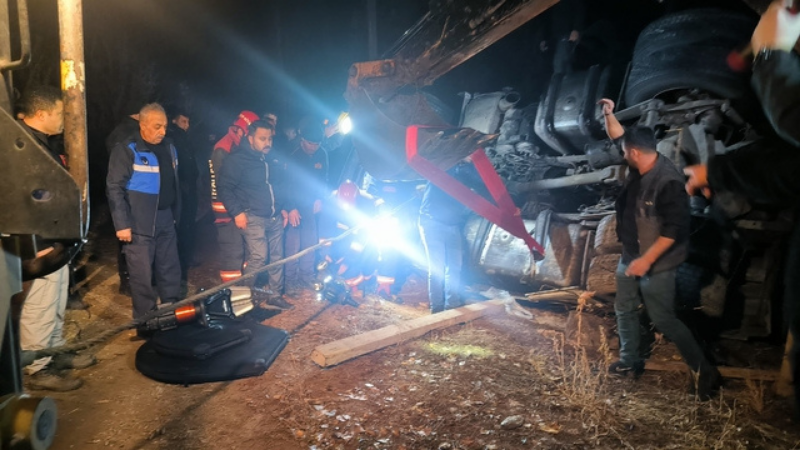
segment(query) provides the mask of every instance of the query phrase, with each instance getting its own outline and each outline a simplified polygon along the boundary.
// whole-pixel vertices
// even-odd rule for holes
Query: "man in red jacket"
[[[254,113],[247,110],[240,112],[235,122],[230,126],[227,134],[215,144],[209,163],[211,182],[211,201],[218,233],[219,256],[220,266],[220,276],[223,283],[242,277],[242,268],[244,261],[244,250],[245,246],[242,236],[218,195],[217,186],[218,177],[221,172],[226,157],[230,154],[232,149],[239,145],[242,137],[247,136],[249,126],[260,118]]]

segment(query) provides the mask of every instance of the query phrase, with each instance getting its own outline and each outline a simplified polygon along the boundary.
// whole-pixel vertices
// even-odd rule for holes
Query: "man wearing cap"
[[[242,276],[242,268],[244,261],[244,249],[245,244],[241,234],[234,223],[234,218],[230,215],[222,201],[218,196],[217,187],[218,174],[220,174],[226,157],[230,154],[232,149],[239,145],[242,137],[248,135],[248,127],[254,122],[258,120],[258,116],[250,111],[242,111],[229,129],[227,134],[215,144],[209,163],[209,167],[211,182],[211,201],[218,233],[219,258],[220,266],[220,277],[223,282],[231,281]]]
[[[328,159],[327,152],[320,145],[324,138],[322,124],[306,116],[300,123],[298,129],[298,136],[292,143],[287,160],[287,175],[293,182],[291,187],[287,189],[287,205],[286,209],[289,213],[285,239],[285,253],[287,257],[293,255],[318,243],[317,227],[315,216],[322,208],[322,199],[328,195]],[[286,293],[296,293],[302,289],[308,289],[314,280],[314,253],[309,253],[296,260],[288,262],[285,267]]]

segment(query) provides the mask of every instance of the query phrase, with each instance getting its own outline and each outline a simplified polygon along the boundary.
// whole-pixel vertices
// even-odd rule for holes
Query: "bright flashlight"
[[[352,121],[348,113],[344,112],[339,116],[338,121],[338,127],[339,131],[342,135],[346,135],[352,131],[353,127]]]

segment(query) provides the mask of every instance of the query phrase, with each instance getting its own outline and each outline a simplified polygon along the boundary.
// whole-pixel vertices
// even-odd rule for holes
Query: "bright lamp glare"
[[[353,128],[352,119],[348,116],[342,118],[339,122],[339,130],[341,134],[345,135],[351,132]]]

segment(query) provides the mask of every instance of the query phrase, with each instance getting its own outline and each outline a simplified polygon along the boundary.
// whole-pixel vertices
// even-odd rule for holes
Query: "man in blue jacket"
[[[167,117],[163,108],[155,103],[144,105],[139,114],[139,135],[115,145],[110,155],[107,179],[107,195],[117,237],[125,246],[124,251],[130,274],[134,320],[156,309],[158,297],[163,302],[176,302],[179,298],[181,273],[177,249],[176,226],[179,217],[180,201],[178,186],[178,163],[176,150],[170,142],[164,140],[167,128]],[[156,289],[151,283],[155,275]]]

